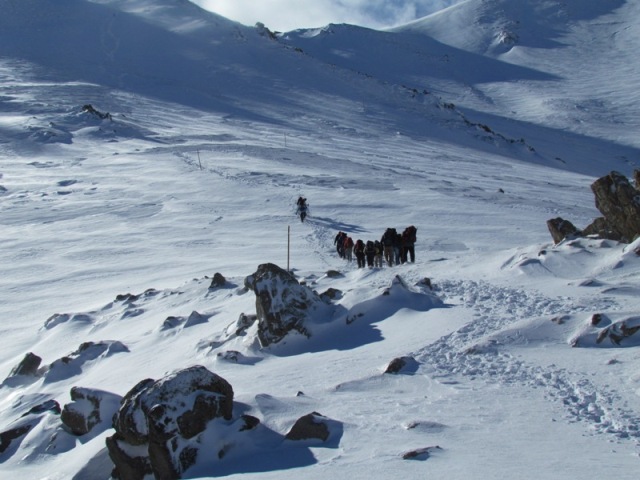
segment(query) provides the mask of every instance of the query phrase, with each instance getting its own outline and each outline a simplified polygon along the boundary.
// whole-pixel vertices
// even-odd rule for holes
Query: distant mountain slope
[[[425,34],[443,43],[463,50],[485,55],[495,56],[505,52],[515,45],[532,48],[554,48],[563,46],[562,37],[568,34],[574,24],[593,20],[613,12],[625,4],[625,0],[615,0],[603,2],[586,2],[582,0],[557,1],[519,0],[467,0],[446,9],[392,30],[396,32],[409,32]]]
[[[536,71],[541,76],[555,77],[556,81],[540,82],[507,77],[493,85],[481,85],[473,64],[467,71],[467,77],[462,86],[454,87],[448,82],[434,81],[458,103],[532,122],[603,138],[611,138],[628,145],[640,146],[637,135],[629,133],[640,128],[640,97],[636,87],[640,82],[640,71],[636,68],[637,52],[640,47],[640,3],[621,0],[603,2],[514,0],[468,0],[447,9],[393,30],[397,33],[411,33],[425,35],[425,42],[438,41],[467,53],[472,53]]]

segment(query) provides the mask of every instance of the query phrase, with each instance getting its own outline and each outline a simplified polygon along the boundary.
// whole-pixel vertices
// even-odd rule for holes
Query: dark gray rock
[[[246,331],[257,319],[257,315],[248,315],[244,313],[241,313],[238,320],[236,324],[236,335],[239,336],[244,335]]]
[[[106,438],[106,445],[110,457],[114,465],[114,469],[112,473],[112,478],[122,480],[144,480],[145,476],[153,474],[148,455],[138,456],[133,456],[127,453],[131,448],[117,433],[112,436]]]
[[[324,442],[329,438],[330,432],[327,423],[327,418],[317,412],[313,412],[298,419],[292,427],[290,431],[286,434],[285,438],[289,440],[301,440],[318,439]]]
[[[4,453],[10,446],[13,441],[18,439],[24,436],[32,429],[34,425],[28,424],[23,424],[25,425],[18,426],[0,433],[0,453]]]
[[[119,395],[95,389],[76,387],[72,387],[70,394],[72,402],[64,405],[61,414],[61,421],[73,434],[79,436],[87,434],[97,425],[107,420],[110,420],[116,412],[121,399]]]
[[[547,221],[547,226],[555,244],[559,243],[566,238],[570,238],[580,234],[580,231],[569,221],[565,220],[560,217],[556,217],[558,218],[551,219]]]
[[[608,239],[618,241],[622,241],[622,235],[616,230],[614,226],[609,223],[604,217],[598,217],[582,231],[582,236],[597,236],[600,238]]]
[[[233,389],[226,380],[201,366],[194,366],[174,373],[158,381],[147,379],[140,382],[125,396],[114,419],[113,425],[116,433],[107,444],[110,456],[116,466],[117,474],[122,478],[139,478],[125,476],[131,469],[131,465],[147,464],[156,478],[180,478],[180,473],[189,468],[196,460],[197,450],[187,442],[205,430],[209,422],[215,418],[231,419],[233,406]],[[126,452],[139,450],[147,451],[147,457],[130,457]]]
[[[148,379],[141,382],[125,395],[114,422],[114,427],[128,443],[136,446],[148,442],[148,433],[144,425],[148,422],[150,408],[160,405],[166,406],[162,420],[172,434],[179,434],[185,438],[190,438],[204,430],[206,422],[216,417],[231,418],[233,405],[233,389],[226,380],[201,366],[194,366],[174,373],[158,381]]]
[[[31,376],[36,376],[42,361],[41,357],[40,357],[30,352],[25,355],[25,356],[21,362],[17,366],[13,368],[9,376],[12,377],[20,375]]]
[[[413,450],[409,451],[403,454],[402,458],[406,460],[427,460],[431,456],[434,451],[443,450],[438,446],[432,446],[428,447],[420,448]]]
[[[320,298],[326,302],[329,303],[334,300],[342,298],[343,294],[341,290],[333,288],[328,288],[326,291],[321,294],[320,293]]]
[[[418,363],[413,357],[409,356],[404,356],[395,358],[390,362],[384,372],[384,373],[388,374],[409,373],[413,372],[418,368]]]
[[[595,199],[596,208],[602,213],[608,224],[612,227],[613,231],[619,234],[624,242],[632,242],[640,233],[640,192],[634,188],[626,177],[615,171],[595,181],[591,186]]]
[[[304,324],[309,315],[310,310],[325,303],[316,293],[307,287],[300,285],[293,275],[276,265],[268,263],[260,265],[255,273],[245,279],[245,285],[256,294],[256,310],[258,321],[258,338],[261,346],[265,347],[279,342],[290,333],[296,332],[309,338],[310,334]]]
[[[633,173],[634,187],[638,190],[640,190],[640,170],[635,169]]]
[[[226,283],[226,280],[224,276],[218,272],[216,272],[213,277],[209,289],[214,289],[224,287]]]

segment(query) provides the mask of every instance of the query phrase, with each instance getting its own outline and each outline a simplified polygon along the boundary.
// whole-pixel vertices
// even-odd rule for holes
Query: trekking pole
[[[200,170],[202,170],[202,166],[200,158],[199,150],[197,150],[197,154],[199,163]]]

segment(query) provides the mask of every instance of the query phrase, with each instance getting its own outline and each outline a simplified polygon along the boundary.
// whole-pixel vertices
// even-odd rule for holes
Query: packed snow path
[[[593,311],[614,307],[611,299],[586,300],[584,304],[577,305],[569,298],[549,298],[533,292],[498,286],[483,282],[465,280],[455,281],[441,281],[437,288],[446,301],[460,303],[473,311],[473,319],[464,326],[413,354],[420,362],[429,366],[429,374],[443,383],[456,383],[456,376],[463,376],[474,380],[545,389],[546,398],[563,404],[568,420],[586,422],[594,432],[611,434],[620,439],[632,439],[640,446],[640,414],[619,406],[620,398],[614,389],[597,385],[582,373],[572,372],[552,364],[545,366],[529,364],[506,351],[509,345],[525,344],[526,337],[519,338],[517,330],[497,339],[490,336],[525,318],[545,316],[551,321],[554,316]]]

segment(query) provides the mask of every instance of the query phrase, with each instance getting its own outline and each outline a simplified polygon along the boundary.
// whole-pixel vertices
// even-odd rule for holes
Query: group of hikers
[[[415,247],[417,228],[412,225],[407,227],[400,233],[394,228],[387,228],[380,240],[373,240],[364,241],[360,239],[355,241],[344,232],[339,231],[334,240],[338,255],[349,262],[353,261],[354,255],[359,269],[367,266],[371,268],[382,268],[385,262],[389,267],[415,261]],[[296,203],[297,208],[296,213],[300,218],[301,222],[304,222],[308,212],[308,205],[306,197],[300,196]]]
[[[359,239],[354,242],[352,238],[344,232],[339,231],[334,240],[338,254],[342,258],[350,262],[356,257],[358,268],[366,267],[373,268],[382,268],[385,262],[389,267],[415,261],[415,247],[417,228],[411,224],[401,234],[394,228],[387,228],[380,240],[369,240],[365,242]]]

